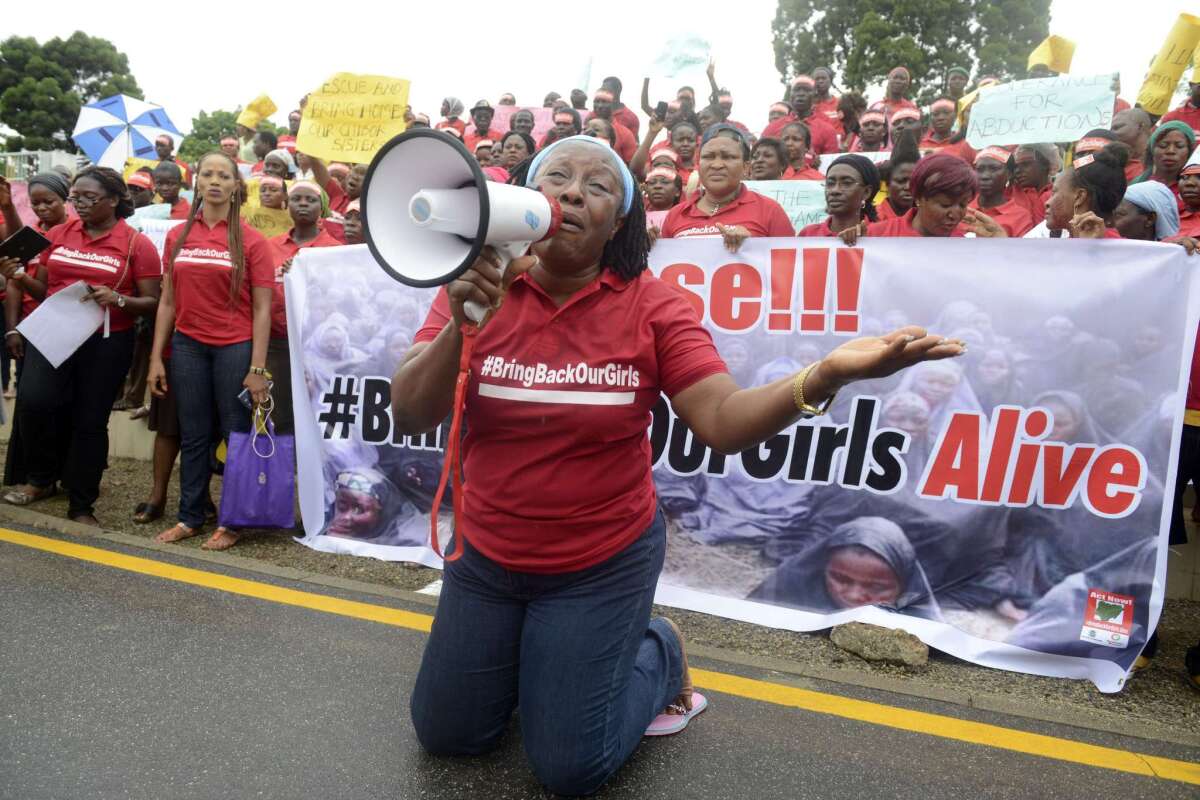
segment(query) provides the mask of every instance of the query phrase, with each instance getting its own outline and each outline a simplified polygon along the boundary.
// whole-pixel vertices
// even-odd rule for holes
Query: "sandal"
[[[149,503],[141,503],[136,506],[132,519],[136,524],[147,524],[155,521],[161,518],[163,514],[163,507]]]
[[[15,488],[7,492],[3,496],[3,500],[10,504],[20,506],[26,506],[40,500],[52,497],[57,493],[57,485],[53,485],[40,488],[31,486],[32,492],[28,492]]]
[[[201,549],[212,551],[220,551],[227,550],[236,545],[240,535],[223,526],[219,526],[205,543],[201,545]]]
[[[662,736],[674,734],[683,730],[692,719],[707,709],[709,704],[706,696],[694,691],[687,659],[683,636],[677,625],[671,620],[664,617],[662,621],[671,628],[679,641],[683,660],[681,692],[670,705],[651,722],[643,735],[648,736]]]
[[[177,523],[176,525],[159,533],[155,538],[158,543],[174,543],[195,536],[200,532],[199,529],[191,528],[181,523]]]

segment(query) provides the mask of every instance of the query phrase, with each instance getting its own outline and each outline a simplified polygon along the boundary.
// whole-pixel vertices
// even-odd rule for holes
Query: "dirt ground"
[[[1028,704],[1085,713],[1091,718],[1119,728],[1122,719],[1136,719],[1195,735],[1200,734],[1200,693],[1190,687],[1182,667],[1185,648],[1200,641],[1200,601],[1167,600],[1160,626],[1160,652],[1153,665],[1135,677],[1120,694],[1101,694],[1088,682],[1032,676],[977,666],[933,650],[927,667],[914,669],[869,663],[836,648],[825,634],[801,634],[675,609],[659,609],[679,623],[689,642],[749,655],[784,659],[810,669],[853,670],[947,690],[1022,701]],[[232,553],[282,566],[408,590],[422,588],[441,577],[438,571],[424,567],[314,551],[292,540],[300,531],[247,531]],[[173,523],[178,501],[177,473],[173,479],[163,520],[150,525],[136,525],[131,519],[134,507],[145,499],[151,481],[149,463],[114,457],[106,474],[96,514],[105,529],[149,538]],[[770,571],[751,547],[688,548],[685,534],[671,531],[664,575],[686,572],[701,579],[719,577],[719,585],[749,591]],[[66,498],[61,495],[33,505],[30,509],[53,516],[66,516]],[[204,535],[178,544],[183,548],[199,548]],[[214,479],[213,490],[219,492],[219,479]]]

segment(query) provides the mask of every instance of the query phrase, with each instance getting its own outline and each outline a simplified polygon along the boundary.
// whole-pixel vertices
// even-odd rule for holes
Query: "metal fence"
[[[16,180],[25,180],[36,173],[46,171],[59,166],[65,167],[73,173],[88,161],[85,157],[61,151],[18,151],[14,152],[0,152],[0,174],[9,179]]]

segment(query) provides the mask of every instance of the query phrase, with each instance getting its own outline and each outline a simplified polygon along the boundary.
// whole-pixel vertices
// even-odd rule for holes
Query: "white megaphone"
[[[512,259],[522,255],[530,244],[554,235],[562,218],[558,202],[535,190],[487,181],[476,160],[459,140],[429,128],[417,128],[394,137],[374,156],[364,179],[360,203],[366,242],[374,258],[389,275],[410,286],[427,287],[445,284],[460,276],[477,260],[484,245],[492,245],[502,259],[502,272]],[[467,316],[480,323],[487,309],[469,300],[465,305]]]

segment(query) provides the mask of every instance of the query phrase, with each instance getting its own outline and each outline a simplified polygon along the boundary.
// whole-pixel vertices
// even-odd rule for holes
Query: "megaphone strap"
[[[456,381],[452,420],[444,455],[444,463],[437,490],[434,497],[431,513],[431,545],[434,552],[446,562],[453,562],[462,556],[466,542],[466,534],[461,524],[463,497],[462,463],[460,449],[462,421],[469,382],[471,360],[479,328],[473,324],[464,324],[461,329],[463,338],[458,375]],[[438,541],[438,521],[440,505],[452,473],[453,475],[453,496],[452,500],[455,544],[454,552],[448,556],[443,553]]]

